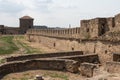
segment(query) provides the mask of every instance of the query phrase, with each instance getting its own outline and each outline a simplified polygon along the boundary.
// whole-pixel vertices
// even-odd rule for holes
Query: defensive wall
[[[118,31],[119,34],[120,30],[119,32],[120,28],[119,29],[120,24],[120,14],[116,15],[114,16],[116,17],[102,18],[98,18],[87,20],[82,20],[81,23],[81,27],[72,28],[60,29],[29,29],[26,34],[26,39],[31,42],[35,42],[38,43],[43,44],[48,47],[53,48],[59,51],[83,51],[83,52],[88,54],[89,53],[94,53],[98,54],[101,62],[102,63],[104,64],[105,63],[108,61],[112,61],[112,58],[113,54],[111,53],[120,52],[120,38],[116,37],[114,41],[114,37],[113,39],[111,35],[105,35],[108,33],[112,31]],[[108,36],[111,36],[111,38],[108,38]],[[116,34],[115,32],[114,34]]]
[[[106,70],[111,73],[120,73],[120,53],[113,53],[113,60],[112,61],[108,61],[106,64]]]
[[[62,51],[82,51],[85,53],[83,54],[88,54],[95,53],[99,55],[100,60],[102,64],[106,63],[107,61],[111,61],[112,59],[113,54],[111,53],[120,52],[120,42],[105,41],[103,40],[87,40],[75,39],[56,37],[58,36],[54,37],[51,37],[31,34],[29,37],[29,41],[35,42],[39,44],[42,44],[48,47],[53,48],[61,52]]]
[[[15,72],[19,72],[29,70],[47,69],[54,70],[65,70],[71,72],[75,72],[80,71],[82,75],[89,77],[92,77],[94,72],[94,70],[99,63],[106,64],[106,69],[108,72],[112,72],[115,73],[115,72],[119,73],[120,71],[120,59],[119,54],[112,54],[115,53],[119,53],[120,51],[120,40],[117,38],[115,38],[119,40],[104,39],[104,35],[107,36],[106,33],[108,33],[111,31],[118,31],[119,33],[120,27],[119,29],[120,23],[120,14],[119,14],[114,17],[106,18],[97,18],[89,20],[82,20],[81,23],[81,27],[64,29],[29,29],[26,34],[26,39],[31,42],[35,42],[41,44],[43,44],[48,47],[53,48],[59,51],[61,53],[49,54],[51,53],[46,54],[42,54],[26,55],[22,56],[10,57],[6,58],[6,63],[0,65],[0,77],[2,77],[7,74]],[[67,52],[65,51],[72,51],[71,53]],[[78,69],[80,66],[80,70]]]

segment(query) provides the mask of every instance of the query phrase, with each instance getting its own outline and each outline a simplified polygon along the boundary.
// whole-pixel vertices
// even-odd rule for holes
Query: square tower
[[[20,21],[20,34],[25,34],[27,30],[33,28],[33,21],[34,19],[32,17],[28,16],[24,16],[19,19]]]

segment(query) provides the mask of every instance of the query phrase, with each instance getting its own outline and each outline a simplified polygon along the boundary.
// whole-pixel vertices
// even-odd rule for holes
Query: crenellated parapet
[[[102,36],[107,34],[107,32],[114,31],[112,32],[118,31],[119,33],[120,29],[119,27],[120,25],[120,14],[117,15],[113,17],[103,18],[97,18],[86,20],[81,20],[80,25],[80,27],[72,28],[64,28],[60,29],[56,28],[52,29],[54,28],[40,29],[31,29],[27,31],[27,35],[39,35],[53,37],[62,38],[66,38],[70,39],[68,38],[77,39],[98,39]],[[102,39],[104,39],[103,37]]]
[[[60,37],[65,38],[80,38],[80,28],[75,28],[61,29],[53,29],[47,28],[49,29],[30,29],[27,31],[27,35],[37,35],[48,36],[55,37],[59,37],[62,38]]]

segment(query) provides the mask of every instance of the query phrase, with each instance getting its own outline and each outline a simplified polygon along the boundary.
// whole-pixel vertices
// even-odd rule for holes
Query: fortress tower
[[[20,34],[22,34],[26,33],[27,30],[31,28],[33,28],[33,21],[34,19],[32,17],[28,16],[24,16],[19,19],[20,21]]]

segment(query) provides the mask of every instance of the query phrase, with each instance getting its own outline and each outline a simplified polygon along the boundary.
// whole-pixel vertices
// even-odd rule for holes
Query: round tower
[[[32,17],[28,16],[24,16],[19,19],[20,21],[20,34],[25,34],[27,30],[33,28],[33,23],[34,19]]]

